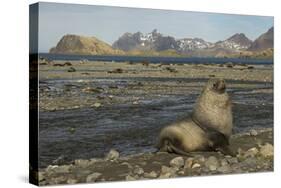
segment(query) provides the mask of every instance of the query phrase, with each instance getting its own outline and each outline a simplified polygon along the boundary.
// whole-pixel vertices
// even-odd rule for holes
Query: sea
[[[79,55],[59,54],[43,53],[39,53],[39,57],[51,60],[69,60],[77,61],[81,60],[96,61],[102,61],[125,62],[133,62],[131,63],[138,62],[142,62],[146,61],[150,63],[175,64],[186,63],[190,63],[211,64],[221,64],[231,62],[231,63],[250,64],[273,64],[273,60],[269,59],[258,59],[236,58],[226,58],[204,57],[170,57],[142,56],[124,56],[102,55]]]

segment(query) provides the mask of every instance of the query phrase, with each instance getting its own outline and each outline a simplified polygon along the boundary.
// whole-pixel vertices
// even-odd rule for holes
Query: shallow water
[[[137,105],[127,104],[129,103],[119,104],[97,108],[82,108],[70,110],[49,111],[40,111],[39,142],[39,166],[44,167],[52,163],[52,161],[61,156],[65,156],[64,160],[69,161],[80,158],[84,159],[98,157],[103,157],[111,148],[115,148],[123,155],[131,154],[150,151],[155,151],[155,145],[157,137],[161,128],[178,119],[187,116],[191,111],[194,103],[201,89],[185,94],[163,95],[155,99],[147,98]],[[233,101],[234,127],[234,132],[242,132],[254,128],[258,129],[261,128],[273,127],[273,93],[253,92],[253,88],[231,87],[227,90],[231,96]],[[126,87],[132,80],[137,81],[149,81],[153,84],[166,83],[175,79],[147,78],[132,79],[126,78],[118,79],[101,79],[93,81],[90,80],[82,82],[78,80],[46,80],[39,85],[42,87],[46,85],[53,95],[63,95],[63,91],[66,85],[72,88],[72,95],[79,97],[83,100],[83,93],[79,93],[78,90],[83,84],[107,87],[114,83],[118,83],[118,87]],[[272,83],[247,82],[240,82],[254,85],[255,89],[273,88]],[[185,82],[198,83],[200,89],[204,83],[205,79],[180,79]],[[142,92],[132,93],[132,95],[141,97]],[[240,83],[237,81],[228,81],[228,83]],[[118,97],[127,97],[125,94]]]

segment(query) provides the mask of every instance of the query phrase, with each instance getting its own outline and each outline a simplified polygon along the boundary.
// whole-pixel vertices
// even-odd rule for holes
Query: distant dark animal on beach
[[[123,73],[125,71],[123,69],[119,68],[115,69],[111,71],[108,71],[108,73]]]
[[[233,120],[232,113],[232,106],[230,98],[226,91],[226,85],[224,80],[212,78],[208,81],[201,94],[198,98],[190,118],[178,121],[162,129],[160,133],[158,145],[159,151],[174,153],[190,156],[189,152],[198,151],[219,151],[225,154],[233,155],[229,148],[229,138],[232,133],[232,124]]]
[[[68,72],[76,72],[76,69],[72,67],[71,66],[68,70]]]

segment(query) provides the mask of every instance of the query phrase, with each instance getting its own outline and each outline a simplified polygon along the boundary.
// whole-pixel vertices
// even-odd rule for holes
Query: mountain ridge
[[[241,57],[251,56],[251,54],[255,54],[255,56],[261,57],[273,56],[273,51],[267,49],[273,49],[273,27],[266,32],[260,35],[256,40],[252,41],[243,33],[237,33],[224,40],[215,42],[208,42],[201,38],[185,38],[177,39],[172,36],[166,36],[160,33],[155,29],[149,33],[140,33],[142,32],[131,33],[127,32],[122,35],[111,45],[104,42],[94,37],[89,37],[78,35],[68,34],[63,36],[59,41],[56,46],[50,49],[49,53],[96,55],[145,55],[160,56],[165,55],[170,56],[188,56],[211,57],[232,57],[241,55]],[[266,54],[266,55],[259,55],[259,53]]]

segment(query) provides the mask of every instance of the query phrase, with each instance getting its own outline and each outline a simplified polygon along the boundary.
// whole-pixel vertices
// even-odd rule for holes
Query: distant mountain
[[[177,44],[176,40],[172,37],[168,36],[163,36],[162,34],[158,33],[156,29],[150,33],[144,34],[140,32],[134,33],[126,33],[121,36],[118,40],[114,42],[112,46],[116,49],[120,49],[126,51],[137,50],[141,50],[145,51],[150,50],[160,51],[172,49],[177,49]]]
[[[189,55],[200,54],[200,56],[205,56],[204,53],[213,56],[219,54],[227,54],[238,51],[247,49],[251,46],[252,41],[246,37],[244,33],[236,34],[223,41],[221,41],[214,43],[209,42],[204,40],[200,38],[190,38],[176,39],[171,36],[165,36],[160,33],[155,29],[150,33],[144,34],[140,32],[134,33],[126,33],[121,36],[118,40],[113,43],[113,48],[122,50],[127,51],[135,51],[139,50],[144,51],[150,50],[157,51],[170,50],[174,50],[180,54]]]
[[[248,49],[251,45],[252,41],[245,36],[246,35],[242,33],[238,33],[234,35],[223,41],[219,41],[215,43],[215,47],[218,48],[228,49],[237,50],[244,50]]]
[[[69,34],[62,37],[56,46],[50,49],[50,53],[63,54],[73,54],[94,55],[124,55],[123,51],[118,49],[114,49],[108,44],[94,37],[88,37],[76,35],[71,35]]]
[[[148,56],[186,56],[209,57],[233,57],[250,58],[254,57],[261,58],[273,58],[273,27],[272,27],[253,42],[242,33],[237,33],[227,39],[213,43],[200,38],[188,38],[176,39],[171,36],[165,36],[154,29],[152,32],[144,34],[140,32],[132,33],[125,33],[114,42],[112,46],[94,37],[88,37],[76,35],[66,35],[62,37],[56,46],[50,49],[50,53],[73,54],[104,55],[125,55]]]
[[[265,50],[269,48],[273,48],[274,43],[273,39],[274,35],[274,29],[272,26],[268,31],[257,38],[251,45],[248,49],[250,51],[261,51]]]
[[[214,47],[214,44],[210,42],[208,42],[202,39],[198,38],[183,38],[185,39],[181,39],[177,40],[177,44],[178,48],[177,50],[184,53],[185,52],[191,51],[198,50],[206,49]]]

